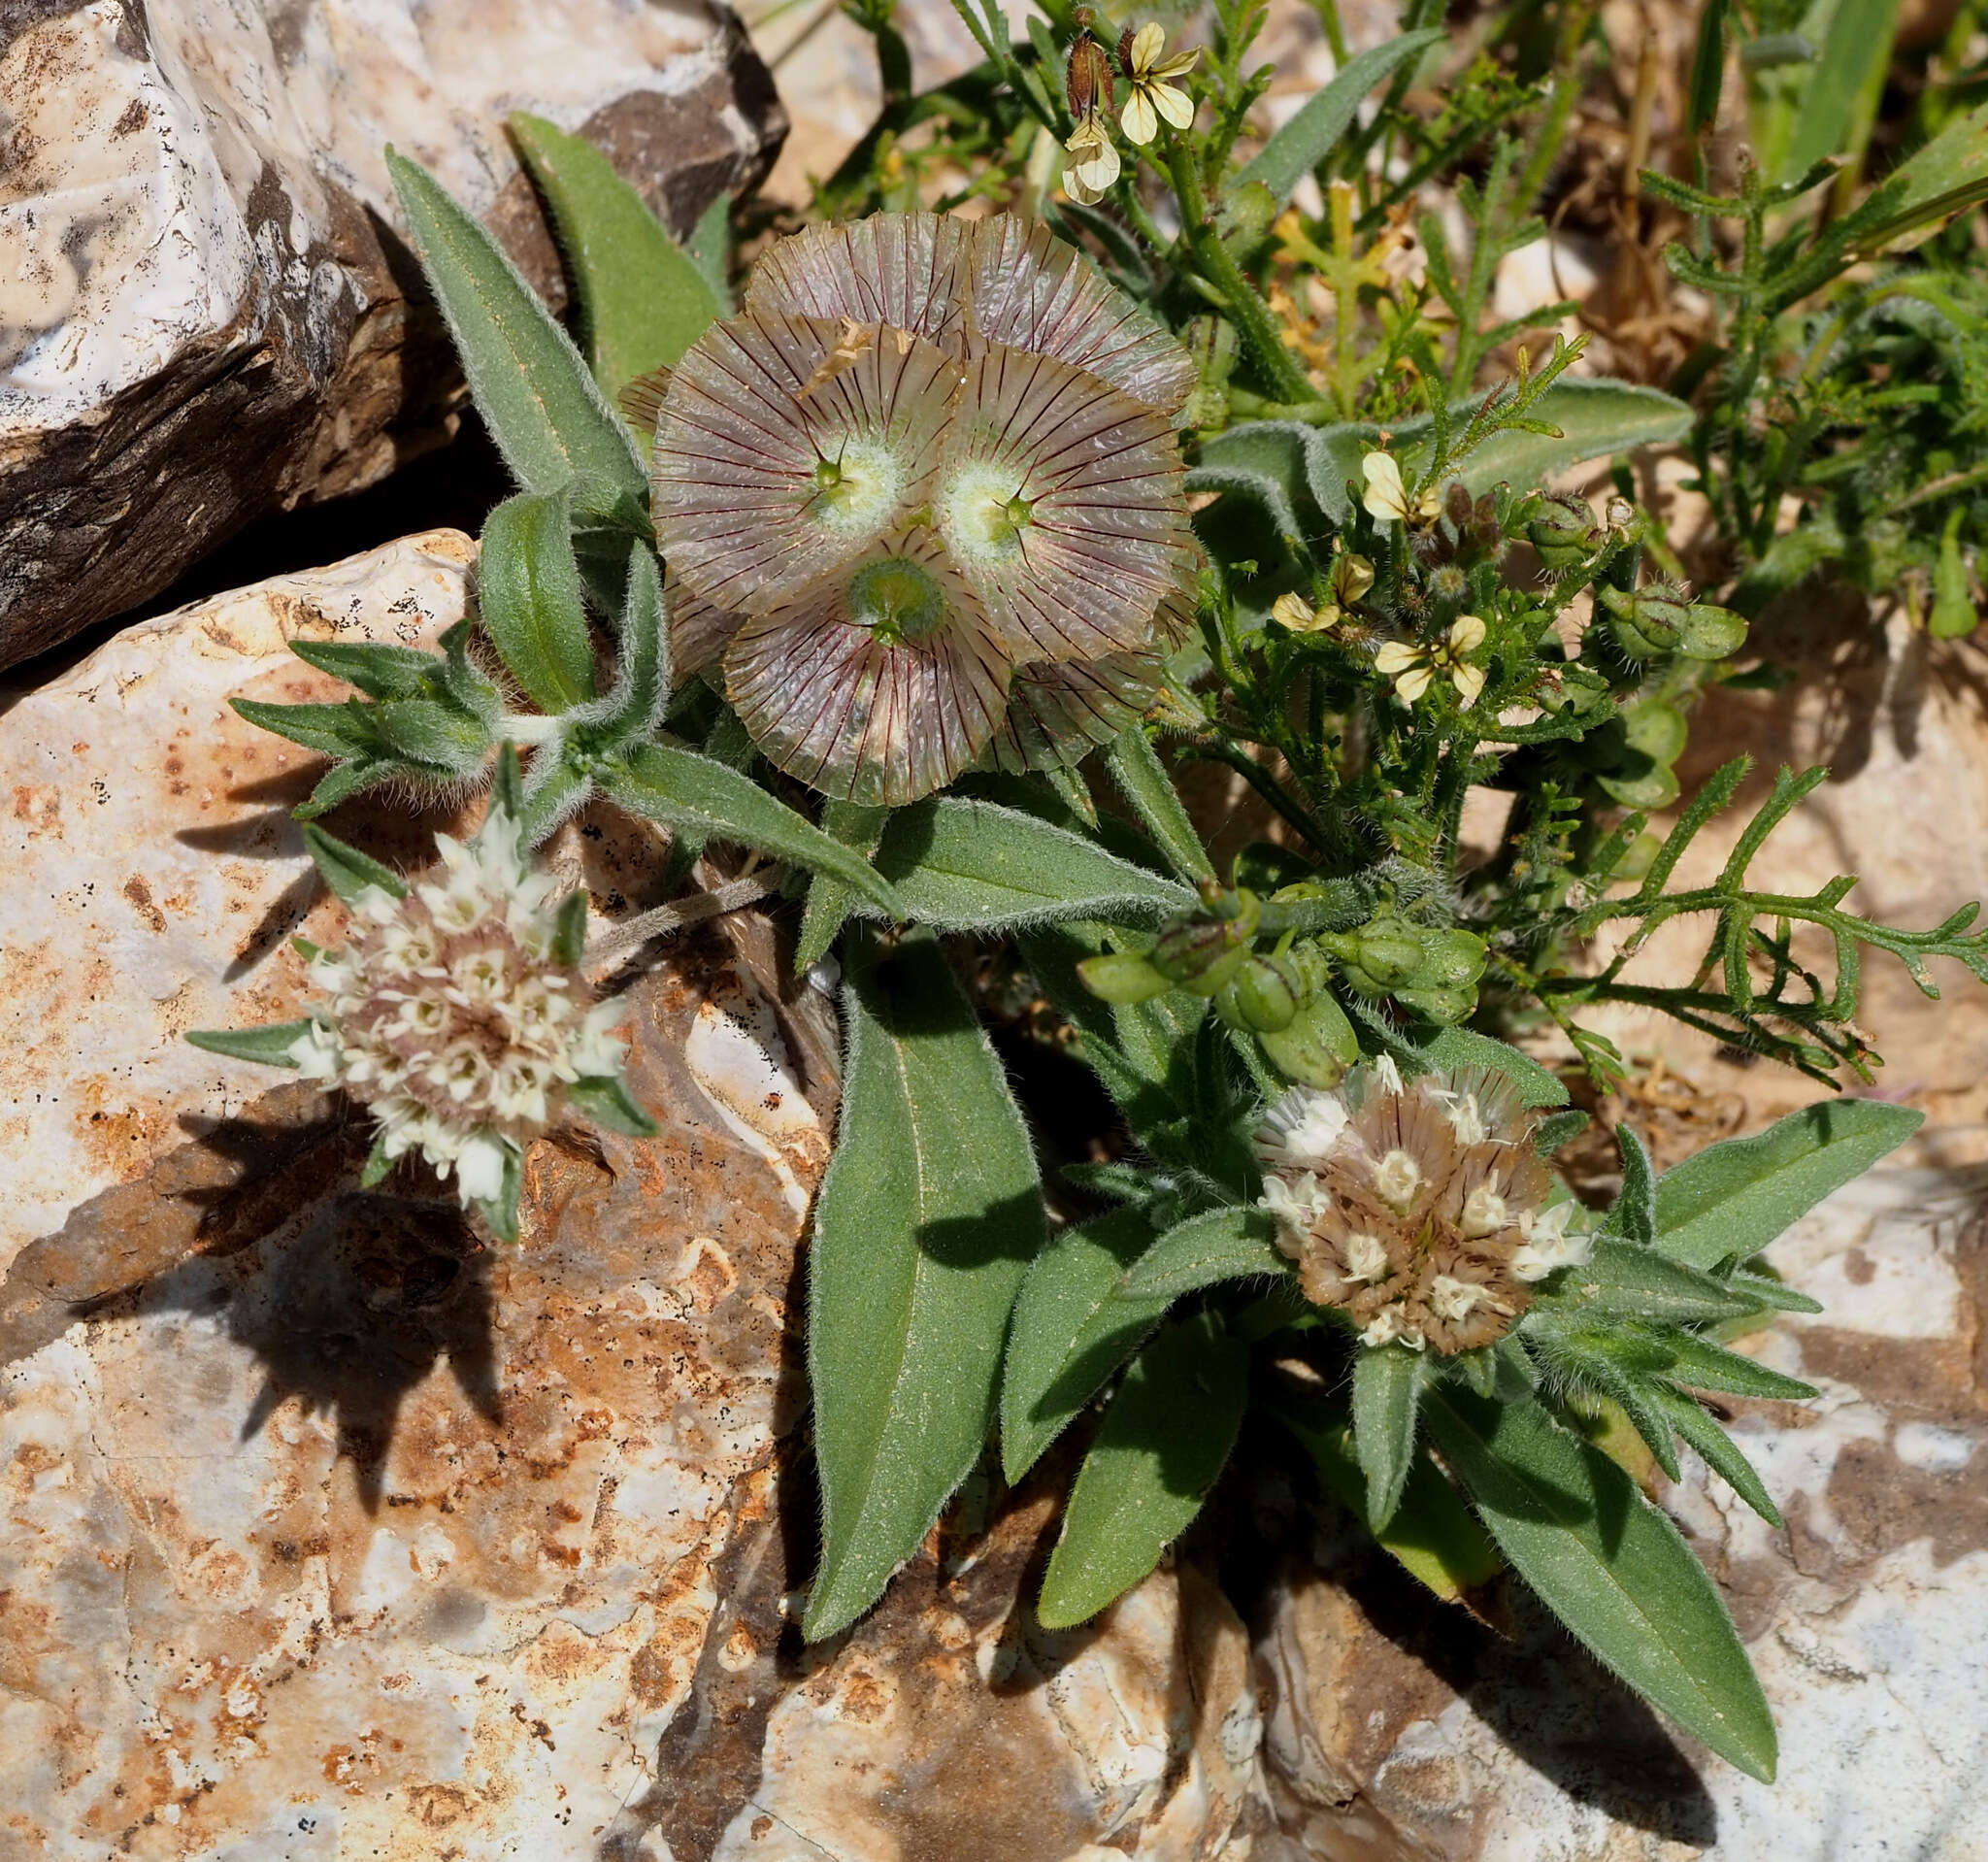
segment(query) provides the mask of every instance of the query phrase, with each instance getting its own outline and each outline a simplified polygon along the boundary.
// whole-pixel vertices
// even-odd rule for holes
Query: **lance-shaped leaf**
[[[478,599],[481,622],[509,669],[542,712],[556,715],[595,697],[593,655],[570,529],[570,498],[564,489],[552,494],[521,493],[497,506],[485,522],[479,553]]]
[[[1613,380],[1563,377],[1545,388],[1528,410],[1527,418],[1558,430],[1553,434],[1513,429],[1492,435],[1465,455],[1453,475],[1477,495],[1501,482],[1527,488],[1578,462],[1633,448],[1679,440],[1691,429],[1693,415],[1684,403],[1658,390]],[[1408,459],[1425,449],[1434,425],[1426,416],[1394,427],[1396,449]],[[1474,400],[1451,411],[1452,425],[1460,427],[1480,405]]]
[[[1110,853],[1088,839],[1011,808],[958,797],[938,797],[894,813],[878,853],[877,868],[896,885],[899,900],[911,916],[944,930],[984,930],[1043,924],[1064,918],[1150,923],[1191,907],[1195,895],[1176,882]]]
[[[597,779],[603,791],[624,808],[671,827],[734,842],[813,871],[830,873],[850,884],[866,901],[892,917],[905,914],[889,883],[863,859],[780,802],[747,777],[709,757],[675,747],[645,744],[601,770]]]
[[[1385,1529],[1398,1508],[1414,1457],[1421,1392],[1430,1379],[1427,1354],[1392,1345],[1375,1348],[1359,1348],[1355,1354],[1352,1404],[1355,1448],[1366,1482],[1366,1515],[1369,1526],[1377,1535]]]
[[[238,1059],[293,1069],[298,1065],[290,1051],[296,1042],[310,1031],[314,1023],[307,1018],[281,1024],[235,1030],[191,1030],[184,1036],[189,1044],[201,1049]]]
[[[537,186],[547,201],[580,308],[584,339],[599,384],[611,396],[639,376],[674,365],[725,307],[705,269],[679,245],[638,193],[595,147],[536,116],[515,112],[508,121]]]
[[[639,509],[647,487],[643,463],[625,427],[613,416],[578,350],[484,227],[422,169],[390,150],[386,157],[418,257],[449,327],[471,390],[501,453],[525,489],[547,494],[571,484],[578,504],[589,510]]]
[[[301,831],[307,850],[329,888],[348,907],[355,906],[365,890],[376,887],[400,900],[408,895],[407,883],[389,868],[313,824],[306,824]]]
[[[659,1128],[653,1118],[635,1101],[619,1076],[581,1077],[565,1087],[567,1101],[595,1124],[622,1134],[641,1137],[654,1136]]]
[[[571,737],[576,751],[601,756],[657,729],[670,693],[672,675],[661,567],[653,551],[641,548],[630,552],[619,632],[619,669],[612,692],[574,713]]]
[[[1288,200],[1295,186],[1334,150],[1351,123],[1358,107],[1367,93],[1444,37],[1441,28],[1424,28],[1357,54],[1276,134],[1231,183],[1231,193],[1256,183],[1268,188],[1279,205]]]
[[[1044,1220],[1034,1158],[1001,1067],[932,938],[915,933],[882,955],[872,937],[851,939],[847,1064],[837,1149],[819,1194],[810,1267],[809,1357],[824,1511],[825,1546],[804,1623],[811,1640],[845,1628],[879,1595],[898,1565],[914,1553],[944,1503],[977,1459],[992,1416],[1007,1318],[1025,1272],[1044,1240]]]
[[[1215,869],[1169,774],[1143,727],[1135,723],[1106,748],[1106,764],[1113,781],[1179,879],[1190,884],[1216,879]]]
[[[1656,1247],[1673,1258],[1705,1269],[1753,1256],[1829,1194],[1854,1179],[1911,1136],[1924,1119],[1919,1112],[1875,1101],[1845,1099],[1824,1102],[1790,1114],[1758,1136],[1722,1142],[1696,1154],[1658,1180],[1655,1204]]]
[[[1266,1212],[1252,1207],[1230,1207],[1188,1218],[1156,1240],[1126,1276],[1122,1293],[1131,1300],[1170,1299],[1224,1280],[1271,1276],[1284,1278],[1292,1272],[1291,1262],[1276,1247],[1276,1223]]]
[[[1077,1414],[1165,1315],[1167,1297],[1133,1299],[1122,1292],[1126,1273],[1152,1241],[1152,1228],[1142,1210],[1126,1207],[1059,1235],[1029,1269],[1011,1320],[1002,1385],[1001,1433],[1004,1473],[1011,1484],[1016,1483],[1074,1416]]]
[[[1424,1424],[1508,1559],[1569,1628],[1600,1660],[1688,1731],[1750,1776],[1772,1782],[1776,1763],[1775,1732],[1764,1695],[1714,1584],[1673,1525],[1611,1459],[1557,1424],[1538,1403],[1491,1403],[1451,1387],[1424,1393]]]
[[[1222,1331],[1214,1314],[1204,1313],[1162,1329],[1140,1352],[1115,1395],[1075,1484],[1039,1601],[1038,1615],[1046,1628],[1068,1627],[1097,1613],[1154,1570],[1166,1548],[1191,1522],[1226,1460],[1241,1422],[1247,1392],[1247,1347]]]
[[[391,644],[328,642],[292,640],[290,651],[314,667],[342,680],[373,698],[383,699],[411,696],[423,689],[442,664],[434,654]],[[302,709],[270,707],[265,710]]]
[[[1655,1242],[1656,1232],[1656,1176],[1648,1155],[1636,1132],[1625,1121],[1617,1125],[1616,1138],[1622,1165],[1623,1187],[1606,1224],[1608,1230],[1645,1247]]]
[[[805,973],[824,956],[857,903],[855,894],[843,881],[821,875],[811,881],[794,960],[796,973]],[[889,815],[886,809],[830,799],[823,804],[822,828],[865,858],[874,855]]]
[[[1449,1027],[1416,1048],[1422,1065],[1430,1069],[1487,1068],[1503,1075],[1512,1085],[1524,1106],[1534,1109],[1565,1107],[1570,1096],[1564,1081],[1527,1055],[1502,1042],[1462,1027]]]
[[[1604,1236],[1595,1238],[1588,1260],[1553,1281],[1537,1296],[1535,1310],[1543,1313],[1566,1308],[1577,1310],[1591,1307],[1623,1316],[1678,1323],[1707,1323],[1758,1313],[1765,1302],[1733,1283],[1672,1258],[1655,1249]]]
[[[1784,1521],[1759,1476],[1733,1439],[1695,1398],[1681,1391],[1659,1389],[1652,1392],[1653,1401],[1678,1434],[1769,1525],[1778,1530]]]

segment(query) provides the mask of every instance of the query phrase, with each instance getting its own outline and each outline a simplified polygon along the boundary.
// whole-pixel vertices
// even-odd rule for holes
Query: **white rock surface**
[[[509,112],[527,109],[594,137],[681,231],[717,193],[751,183],[772,159],[784,126],[768,77],[725,8],[706,0],[85,0],[0,14],[0,667],[25,657],[95,619],[133,608],[251,515],[372,483],[445,420],[455,375],[430,313],[410,318],[404,286],[412,272],[382,154],[388,141],[424,163],[500,232],[537,284],[563,302],[556,256],[502,128]]]

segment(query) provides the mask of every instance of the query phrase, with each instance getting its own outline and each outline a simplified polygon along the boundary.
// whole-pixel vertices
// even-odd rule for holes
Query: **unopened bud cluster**
[[[1502,1077],[1478,1070],[1430,1073],[1407,1081],[1385,1058],[1357,1067],[1334,1093],[1295,1086],[1272,1107],[1255,1142],[1267,1177],[1261,1205],[1276,1218],[1278,1247],[1296,1263],[1307,1298],[1346,1312],[1368,1347],[1395,1344],[1448,1355],[1479,1348],[1503,1337],[1530,1303],[1534,1282],[1587,1258],[1591,1239],[1568,1230],[1573,1204],[1547,1207],[1553,1181],[1534,1144],[1533,1120]]]
[[[417,1149],[445,1179],[452,1172],[464,1206],[499,1198],[508,1158],[560,1113],[566,1088],[579,1081],[615,1076],[623,1047],[606,1032],[619,1012],[612,1002],[588,1006],[588,991],[574,964],[560,960],[553,881],[531,871],[521,849],[518,823],[497,811],[468,845],[438,835],[444,875],[398,899],[380,885],[366,887],[354,901],[355,935],[348,950],[314,952],[309,976],[327,995],[288,1056],[307,1077],[337,1084],[365,1106],[381,1125],[380,1155],[388,1161]]]

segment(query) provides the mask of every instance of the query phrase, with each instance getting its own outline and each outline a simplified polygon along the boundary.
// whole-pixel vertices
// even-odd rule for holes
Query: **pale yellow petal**
[[[1135,83],[1121,113],[1121,124],[1128,141],[1142,148],[1152,142],[1157,132],[1157,120],[1153,100],[1146,85]]]
[[[1428,690],[1434,676],[1432,669],[1423,665],[1417,665],[1401,675],[1396,682],[1396,689],[1400,697],[1407,703],[1413,704]]]
[[[1164,81],[1171,80],[1186,74],[1195,67],[1201,54],[1200,49],[1190,49],[1171,54],[1153,67],[1151,75],[1155,78]]]
[[[1375,655],[1375,667],[1383,676],[1394,677],[1419,664],[1424,656],[1420,648],[1407,643],[1387,643],[1380,647]]]
[[[1314,623],[1314,611],[1303,597],[1294,592],[1288,592],[1276,598],[1271,610],[1272,617],[1287,629],[1301,632],[1309,631]]]
[[[1487,635],[1486,624],[1481,618],[1473,615],[1463,615],[1456,619],[1449,630],[1448,639],[1451,650],[1460,655],[1468,654],[1482,645]]]
[[[1145,88],[1149,94],[1151,106],[1176,130],[1185,130],[1192,126],[1195,115],[1195,104],[1186,92],[1171,83],[1155,82]]]
[[[1461,702],[1461,709],[1468,711],[1474,706],[1483,691],[1486,681],[1485,670],[1466,664],[1457,666],[1452,673],[1452,678]]]
[[[1369,514],[1383,521],[1405,521],[1409,513],[1398,463],[1382,450],[1366,453],[1362,461],[1365,489],[1362,502]]]
[[[1135,79],[1143,78],[1151,70],[1164,49],[1165,41],[1164,28],[1158,23],[1149,21],[1139,28],[1134,36],[1130,50],[1131,74]]]

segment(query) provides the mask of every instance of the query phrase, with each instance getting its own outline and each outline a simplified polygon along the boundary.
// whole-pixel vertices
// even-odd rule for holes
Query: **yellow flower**
[[[1439,515],[1441,504],[1433,489],[1426,491],[1411,505],[1397,461],[1383,450],[1366,453],[1362,461],[1365,488],[1362,503],[1371,515],[1384,521],[1408,522],[1412,516],[1429,521]]]
[[[1120,61],[1132,92],[1121,114],[1121,124],[1129,142],[1142,147],[1152,142],[1161,118],[1178,131],[1191,127],[1196,108],[1188,93],[1170,81],[1183,76],[1198,63],[1199,50],[1184,51],[1162,57],[1166,38],[1161,25],[1149,21],[1121,41]]]
[[[1271,610],[1272,617],[1288,631],[1305,634],[1326,631],[1337,625],[1342,617],[1342,611],[1338,605],[1330,603],[1316,610],[1302,596],[1294,592],[1287,592],[1276,599]]]
[[[1095,205],[1120,177],[1120,160],[1095,107],[1082,115],[1065,148],[1069,157],[1064,166],[1063,187],[1069,198],[1078,205]]]
[[[1483,669],[1468,663],[1468,656],[1482,645],[1488,633],[1484,622],[1475,615],[1464,615],[1453,623],[1445,639],[1426,648],[1399,642],[1383,645],[1375,655],[1375,670],[1394,681],[1396,693],[1402,703],[1411,705],[1420,699],[1440,674],[1446,674],[1454,684],[1462,710],[1471,710],[1481,694],[1487,680]]]

